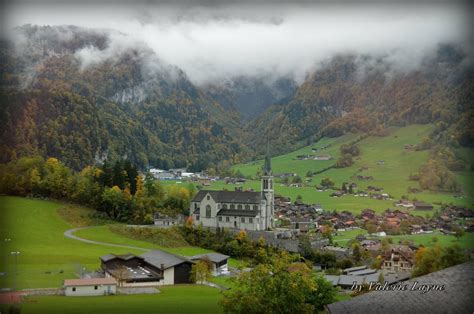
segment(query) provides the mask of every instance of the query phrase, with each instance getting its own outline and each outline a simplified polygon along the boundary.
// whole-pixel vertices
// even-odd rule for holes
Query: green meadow
[[[159,294],[143,295],[123,295],[92,297],[63,297],[59,296],[37,297],[28,297],[22,305],[22,313],[60,314],[65,313],[73,314],[78,313],[100,314],[109,313],[119,314],[124,313],[216,313],[222,313],[222,309],[218,304],[221,297],[221,292],[217,289],[206,286],[194,285],[177,286],[161,287]]]
[[[286,186],[276,180],[275,185],[275,193],[295,200],[298,196],[302,197],[303,202],[321,204],[324,209],[341,211],[346,210],[357,213],[366,208],[371,208],[378,212],[394,207],[393,201],[376,200],[364,197],[346,196],[339,198],[330,197],[331,191],[320,192],[316,191],[315,186],[319,185],[323,178],[328,177],[332,179],[337,187],[341,187],[343,182],[354,182],[358,184],[358,189],[365,190],[368,185],[383,187],[385,192],[391,195],[395,200],[404,195],[412,199],[422,200],[427,202],[453,204],[464,206],[473,206],[474,200],[473,184],[474,180],[474,171],[455,172],[458,181],[463,185],[464,193],[462,197],[456,197],[451,193],[438,193],[427,191],[416,193],[408,193],[408,187],[418,187],[418,182],[409,180],[409,175],[417,172],[422,164],[427,161],[429,152],[425,151],[405,150],[404,145],[420,143],[433,129],[433,125],[412,125],[406,127],[390,129],[390,135],[383,137],[370,136],[357,143],[361,151],[360,156],[354,158],[354,164],[350,167],[345,168],[331,169],[310,178],[311,182],[306,182],[304,187],[299,188]],[[323,138],[318,142],[290,153],[272,158],[272,168],[274,173],[297,173],[304,181],[307,171],[315,172],[326,168],[333,164],[340,156],[340,146],[357,140],[359,135],[349,134],[336,138]],[[244,184],[240,185],[226,184],[222,181],[214,182],[207,189],[219,190],[224,189],[233,190],[237,187],[251,188],[257,191],[261,189],[259,180],[249,180]],[[264,162],[260,160],[236,165],[232,168],[249,177],[256,177]],[[334,159],[327,161],[305,160],[295,160],[296,156],[309,154],[318,155],[331,155]],[[352,177],[356,175],[371,176],[375,179],[368,181],[358,181]],[[464,149],[458,153],[467,160],[473,149]],[[431,212],[414,212],[415,215],[431,215]],[[328,147],[313,154],[312,147],[319,148]],[[182,182],[183,187],[190,183]],[[169,180],[166,185],[173,184]]]
[[[0,201],[0,210],[2,219],[0,223],[0,238],[2,242],[0,265],[1,272],[6,272],[7,276],[0,277],[0,287],[13,287],[16,278],[16,288],[60,287],[65,278],[76,278],[82,267],[91,270],[99,268],[99,257],[111,252],[112,248],[99,245],[84,243],[64,237],[63,232],[74,227],[59,217],[58,210],[65,205],[58,202],[37,200],[24,198],[1,196]],[[139,254],[144,251],[113,248],[113,251],[120,254],[130,252]],[[13,251],[19,251],[20,253],[17,258],[17,275],[14,277],[15,257],[9,253]],[[5,239],[11,239],[8,243]]]
[[[89,271],[99,269],[100,265],[99,257],[110,253],[123,254],[127,253],[142,254],[144,250],[104,246],[104,245],[86,243],[67,238],[63,235],[64,231],[77,226],[67,222],[59,215],[66,206],[70,209],[72,205],[57,202],[5,196],[0,196],[0,211],[2,219],[0,223],[0,238],[2,242],[0,254],[0,272],[7,274],[0,277],[0,288],[12,288],[16,284],[16,289],[37,288],[56,288],[61,286],[64,279],[77,278],[80,271],[84,268]],[[156,245],[150,242],[134,240],[111,232],[108,225],[77,231],[74,235],[102,242],[132,246],[147,249],[162,249],[176,254],[188,256],[210,251],[203,249],[189,246],[172,248]],[[232,259],[229,264],[237,266],[243,262]],[[20,252],[15,263],[15,258],[10,252]],[[84,214],[88,209],[82,207],[77,210]],[[16,276],[14,276],[15,264],[17,269]]]

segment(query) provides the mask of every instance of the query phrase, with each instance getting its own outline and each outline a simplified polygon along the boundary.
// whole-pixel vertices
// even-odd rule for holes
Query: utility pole
[[[16,291],[17,269],[17,263],[18,255],[21,253],[18,251],[14,251],[10,253],[12,254],[10,255],[14,255],[15,256],[15,260],[14,277],[14,281],[13,290]]]

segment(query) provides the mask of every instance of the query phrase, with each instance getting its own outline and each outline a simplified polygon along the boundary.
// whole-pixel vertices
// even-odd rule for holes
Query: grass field
[[[0,196],[0,211],[2,219],[0,223],[0,238],[2,242],[0,254],[0,272],[7,272],[6,276],[0,276],[0,288],[13,288],[16,278],[16,289],[35,288],[60,287],[64,279],[71,278],[76,278],[81,268],[85,267],[88,270],[96,270],[100,267],[99,256],[111,253],[123,254],[127,253],[142,254],[143,250],[126,249],[86,243],[64,237],[64,231],[76,227],[63,220],[58,213],[63,206],[72,206],[56,202],[13,197]],[[127,245],[148,249],[163,249],[176,254],[187,256],[207,252],[209,250],[193,247],[187,247],[171,248],[161,247],[145,241],[139,241],[127,238],[111,232],[106,225],[98,227],[79,231],[77,235],[90,239],[111,243]],[[15,267],[15,260],[12,251],[19,251],[17,269],[17,277],[13,276]],[[229,264],[236,266],[242,262],[232,259]],[[84,213],[85,208],[79,208],[80,212]],[[8,243],[3,239],[11,239]]]
[[[17,288],[58,287],[62,285],[62,281],[67,278],[74,278],[81,267],[93,270],[99,268],[99,256],[111,253],[111,248],[98,245],[83,243],[63,236],[63,232],[74,227],[59,217],[58,209],[65,205],[58,202],[36,200],[23,198],[1,196],[0,201],[0,210],[2,219],[0,223],[0,238],[2,242],[0,262],[0,269],[9,275],[0,277],[0,287],[13,287],[15,278],[14,273],[15,258],[9,252],[19,251],[17,269]],[[114,248],[114,253],[126,253],[130,251],[137,254],[143,252],[118,248]],[[4,239],[12,239],[6,243]]]
[[[74,314],[75,313],[104,314],[111,313],[115,314],[126,313],[222,313],[222,308],[217,304],[221,297],[219,289],[203,286],[192,286],[173,286],[160,288],[160,293],[155,295],[128,295],[97,297],[28,297],[26,303],[22,304],[22,313],[43,313],[47,314],[62,313]]]
[[[438,231],[436,231],[430,234],[407,235],[391,236],[387,236],[387,238],[391,238],[394,244],[397,244],[405,240],[412,241],[416,245],[422,245],[426,247],[432,246],[436,243],[432,239],[436,237],[438,244],[443,247],[450,246],[456,244],[463,248],[470,249],[474,249],[474,234],[470,233],[465,233],[463,237],[458,240],[455,236],[451,235],[445,235]],[[363,229],[354,229],[352,230],[344,231],[340,231],[335,235],[333,239],[335,244],[339,246],[347,246],[349,240],[354,239],[357,235],[361,234],[366,235],[367,231]],[[384,238],[378,237],[367,237],[372,238],[382,239]]]

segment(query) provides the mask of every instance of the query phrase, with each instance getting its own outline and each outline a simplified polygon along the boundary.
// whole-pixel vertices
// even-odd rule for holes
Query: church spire
[[[267,139],[267,149],[265,157],[264,165],[262,170],[264,175],[271,175],[272,172],[271,167],[271,162],[269,150],[269,144]]]

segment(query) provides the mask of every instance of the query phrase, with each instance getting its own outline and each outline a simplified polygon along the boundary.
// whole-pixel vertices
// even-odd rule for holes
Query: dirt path
[[[108,246],[113,247],[117,247],[131,249],[146,251],[151,251],[151,249],[147,249],[133,246],[129,246],[125,245],[108,243],[91,240],[85,239],[77,236],[73,234],[74,232],[85,229],[87,229],[96,228],[100,226],[91,226],[87,227],[83,227],[70,229],[65,231],[64,234],[65,237],[69,238],[83,242],[92,244]]]

